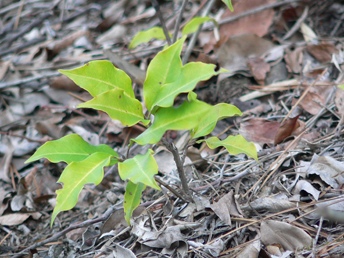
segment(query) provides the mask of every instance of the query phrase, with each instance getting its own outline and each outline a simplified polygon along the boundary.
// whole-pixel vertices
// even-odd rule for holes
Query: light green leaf
[[[181,72],[182,64],[180,57],[180,54],[186,37],[183,37],[175,43],[157,54],[150,63],[147,69],[147,74],[146,79],[143,86],[144,90],[144,98],[146,107],[150,111],[154,108],[154,104],[155,98],[159,91],[162,86],[168,83],[170,83],[176,80]]]
[[[139,206],[141,199],[142,194],[143,190],[147,187],[142,183],[134,184],[133,182],[129,181],[128,180],[124,197],[124,201],[123,206],[124,206],[125,218],[129,226],[130,224],[130,219],[132,216],[133,211]]]
[[[191,91],[188,93],[188,97],[187,97],[189,102],[194,101],[197,99],[197,94],[195,92]]]
[[[232,5],[231,0],[222,0],[222,2],[224,2],[230,10],[231,11],[233,12],[234,10]]]
[[[146,126],[150,121],[144,119],[141,103],[137,99],[129,97],[128,95],[124,94],[124,90],[120,89],[114,89],[103,93],[97,96],[93,99],[87,102],[78,105],[78,108],[91,108],[103,111],[107,113],[111,118],[115,120],[119,120],[124,126],[131,126],[141,121]]]
[[[200,25],[208,21],[212,21],[217,27],[218,25],[218,24],[215,20],[211,18],[206,16],[207,17],[195,17],[190,20],[184,27],[182,31],[182,34],[183,36],[186,35],[193,33],[197,31]]]
[[[146,43],[153,39],[157,39],[164,40],[166,39],[163,29],[160,27],[153,27],[149,29],[144,31],[142,31],[137,33],[132,40],[129,46],[130,49],[134,48],[143,43]],[[170,37],[172,37],[171,33],[170,35],[169,33]]]
[[[175,97],[181,93],[186,93],[192,91],[196,86],[198,82],[202,81],[207,80],[213,76],[228,70],[222,69],[218,72],[215,72],[214,70],[216,66],[212,64],[207,64],[199,62],[191,62],[182,67],[181,72],[174,82],[165,84],[161,86],[158,92],[155,96],[155,100],[152,105],[162,107],[172,107]]]
[[[154,175],[158,173],[158,166],[152,154],[154,153],[150,148],[145,155],[136,155],[135,157],[128,159],[123,162],[119,163],[118,166],[120,177],[124,180],[128,179],[134,183],[142,183],[156,189],[160,190],[160,187],[156,183],[154,179]]]
[[[159,142],[164,133],[168,130],[189,130],[197,126],[200,121],[207,113],[212,107],[212,106],[204,102],[197,100],[190,102],[186,101],[181,105],[177,107],[159,108],[155,114],[154,121],[152,125],[144,132],[135,139],[130,140],[136,142],[141,145],[150,144],[154,144]]]
[[[225,140],[221,141],[216,137],[212,137],[205,140],[201,140],[197,142],[201,142],[205,141],[209,147],[209,148],[214,149],[221,146],[225,147],[230,154],[235,155],[242,153],[244,153],[258,161],[257,155],[257,151],[254,144],[252,142],[248,142],[240,135],[236,135],[238,136],[228,136]]]
[[[57,140],[47,142],[40,147],[25,163],[32,162],[42,158],[46,158],[51,162],[55,163],[63,161],[68,164],[74,161],[74,162],[81,161],[85,159],[90,155],[96,152],[106,153],[117,158],[118,154],[111,148],[107,145],[104,144],[96,146],[90,144],[83,140],[82,137],[76,134],[71,134]]]
[[[152,114],[155,106],[164,107],[172,107],[175,97],[181,93],[187,93],[193,90],[199,81],[207,80],[213,76],[223,72],[229,72],[223,68],[219,72],[214,71],[216,65],[210,64],[206,64],[199,62],[193,62],[183,66],[180,57],[180,55],[185,37],[184,37],[165,50],[157,54],[148,67],[146,80],[144,84],[144,93],[145,105]]]
[[[216,105],[208,111],[206,115],[202,118],[199,124],[194,128],[193,129],[191,133],[191,137],[194,139],[207,135],[212,132],[216,125],[217,121],[223,119],[227,117],[240,116],[242,115],[242,113],[238,108],[233,105],[228,104],[224,103],[221,103]]]
[[[60,212],[72,209],[76,204],[80,193],[84,185],[89,183],[93,183],[97,185],[102,181],[104,173],[102,169],[110,164],[111,154],[103,153],[94,153],[87,158],[79,162],[73,162],[68,165],[63,172],[58,182],[63,183],[63,188],[56,191],[57,194],[56,205],[53,212],[51,220],[51,227],[56,217]]]
[[[344,85],[338,85],[338,88],[340,88],[344,90]]]
[[[72,70],[60,70],[58,71],[67,76],[75,82],[79,86],[87,91],[94,97],[109,90],[116,89],[123,89],[126,94],[131,97],[135,98],[130,77],[123,71],[113,66],[113,65],[110,61],[103,60],[99,61],[91,61],[83,66]]]

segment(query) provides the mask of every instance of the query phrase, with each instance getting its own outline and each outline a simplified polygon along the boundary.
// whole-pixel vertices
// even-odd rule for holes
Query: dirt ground
[[[265,257],[344,257],[344,174],[343,136],[344,132],[344,94],[343,69],[344,5],[342,1],[308,0],[232,0],[234,12],[230,12],[222,1],[158,1],[158,11],[152,3],[156,1],[122,0],[115,1],[59,0],[23,0],[19,1],[1,0],[0,8],[0,257]],[[135,34],[155,26],[161,26],[160,13],[168,30],[172,33],[183,2],[187,4],[182,15],[180,29],[194,16],[202,16],[209,6],[208,16],[216,20],[217,26],[212,22],[205,22],[187,61],[212,63],[230,71],[197,84],[194,90],[199,99],[211,104],[228,103],[235,105],[243,112],[243,116],[220,120],[211,135],[223,140],[230,135],[241,135],[257,147],[259,162],[243,154],[232,155],[224,148],[210,149],[203,143],[195,143],[186,150],[184,168],[193,197],[193,202],[185,202],[178,196],[183,194],[172,154],[160,144],[152,145],[159,168],[160,191],[148,187],[144,190],[140,206],[134,212],[130,227],[124,219],[123,202],[126,184],[119,176],[117,165],[105,168],[103,181],[98,185],[89,184],[82,190],[75,208],[60,213],[50,228],[51,216],[56,203],[56,190],[62,187],[57,181],[66,165],[61,162],[56,164],[44,159],[28,164],[24,163],[38,147],[50,140],[55,140],[74,132],[92,144],[107,144],[122,155],[126,153],[129,139],[137,136],[144,130],[139,126],[125,127],[118,122],[110,119],[106,113],[89,109],[75,108],[79,104],[91,99],[90,95],[57,70],[77,68],[92,60],[108,60],[131,76],[137,99],[142,101],[144,81],[147,67],[156,54],[163,49],[167,41],[153,39],[132,49],[128,47]],[[188,142],[188,131],[168,131],[164,137],[169,137],[181,151]],[[131,156],[144,153],[148,150],[139,145],[131,149]],[[185,56],[193,35],[189,35],[181,54]],[[186,99],[186,94],[181,94],[175,100],[176,106]]]

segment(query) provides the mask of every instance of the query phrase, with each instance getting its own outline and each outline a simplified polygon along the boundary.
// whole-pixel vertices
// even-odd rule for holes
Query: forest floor
[[[143,131],[141,126],[125,127],[102,112],[75,107],[91,98],[90,94],[59,73],[58,69],[74,69],[94,60],[108,60],[131,76],[136,97],[141,100],[146,70],[151,60],[166,44],[165,40],[151,40],[129,50],[131,39],[139,32],[161,24],[158,13],[151,1],[127,0],[110,1],[64,0],[47,1],[41,0],[1,0],[0,8],[0,257],[268,257],[344,257],[344,154],[344,84],[343,80],[344,56],[344,5],[342,1],[326,0],[233,0],[234,13],[221,1],[158,1],[161,15],[168,30],[172,33],[183,2],[187,2],[181,21],[180,29],[195,16],[201,16],[211,3],[208,16],[216,20],[218,27],[210,21],[204,24],[188,60],[215,64],[230,71],[198,84],[194,91],[200,99],[210,104],[227,103],[235,105],[243,112],[243,116],[220,120],[210,135],[224,139],[230,135],[241,135],[257,147],[259,162],[243,154],[232,155],[224,148],[211,149],[201,143],[192,144],[186,154],[184,168],[193,196],[193,202],[186,203],[167,187],[181,194],[180,183],[172,154],[160,144],[152,145],[159,168],[162,192],[149,187],[144,190],[140,206],[135,210],[129,227],[124,218],[123,201],[126,184],[119,176],[117,165],[105,168],[103,181],[98,185],[86,185],[73,209],[60,213],[50,228],[51,216],[56,203],[56,190],[62,187],[57,182],[66,164],[60,163],[55,164],[43,159],[29,164],[24,163],[38,147],[50,140],[55,140],[75,132],[91,144],[107,144],[119,153],[126,153],[129,139],[137,136]],[[188,142],[188,131],[167,131],[179,150]],[[142,154],[148,150],[137,145],[129,155]],[[191,41],[189,34],[182,52],[183,57]],[[186,98],[182,93],[175,101],[176,105]]]

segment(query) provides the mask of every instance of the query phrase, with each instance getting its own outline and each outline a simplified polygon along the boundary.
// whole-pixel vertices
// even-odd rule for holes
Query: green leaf
[[[244,153],[258,161],[257,155],[257,151],[254,144],[252,142],[248,142],[240,135],[236,135],[238,136],[228,136],[225,140],[221,141],[216,137],[211,137],[205,140],[201,140],[197,143],[205,141],[209,147],[209,148],[214,149],[221,146],[225,147],[230,154],[235,155],[239,154],[240,153]]]
[[[154,103],[156,94],[159,92],[159,88],[164,84],[173,82],[179,76],[182,67],[182,63],[180,58],[180,54],[186,37],[183,37],[172,45],[157,54],[150,63],[147,69],[147,74],[146,79],[143,86],[144,90],[144,98],[147,109],[151,111],[153,108]]]
[[[183,66],[180,57],[180,55],[185,37],[184,37],[165,50],[157,54],[148,67],[146,80],[144,84],[144,93],[145,105],[152,114],[155,106],[164,107],[172,107],[175,97],[181,93],[187,93],[193,90],[199,81],[207,80],[213,76],[223,72],[229,72],[223,68],[219,72],[214,71],[216,65],[210,64],[206,64],[199,62],[193,62]]]
[[[128,180],[124,197],[124,202],[123,207],[124,205],[125,218],[129,226],[130,224],[130,219],[132,216],[133,211],[139,206],[141,199],[142,194],[143,190],[147,187],[142,183],[134,184],[133,182],[129,181]]]
[[[222,0],[222,2],[224,2],[230,10],[231,11],[233,12],[234,10],[232,5],[231,0]]]
[[[212,106],[204,102],[197,100],[190,102],[186,101],[181,105],[177,107],[159,108],[155,114],[154,121],[152,125],[144,132],[135,139],[130,140],[136,142],[141,145],[150,144],[154,144],[159,142],[164,133],[168,130],[189,130],[193,128],[198,125],[200,121],[207,113],[212,107]]]
[[[63,183],[63,188],[56,191],[57,194],[56,205],[53,212],[51,220],[51,227],[56,217],[60,212],[72,209],[76,204],[80,193],[84,185],[89,183],[93,183],[97,185],[102,181],[104,173],[102,169],[110,164],[111,154],[103,153],[94,153],[87,158],[79,162],[73,162],[68,165],[63,172],[58,182]]]
[[[338,88],[340,88],[344,90],[344,85],[338,85]]]
[[[182,34],[183,36],[186,35],[193,33],[197,31],[200,25],[208,21],[212,21],[217,27],[218,25],[218,24],[215,20],[211,18],[206,16],[207,17],[195,17],[190,20],[184,27],[182,31]]]
[[[188,94],[187,98],[189,102],[194,101],[197,99],[197,94],[195,92],[191,91],[188,93]]]
[[[160,27],[153,27],[147,30],[143,31],[142,31],[136,34],[132,40],[129,46],[130,49],[134,48],[143,43],[146,43],[153,39],[157,39],[164,40],[166,39],[163,29]],[[172,37],[171,33],[170,36],[171,37]]]
[[[55,163],[63,161],[68,164],[74,161],[74,162],[81,161],[85,159],[90,155],[96,152],[106,153],[117,158],[118,154],[111,148],[107,145],[104,144],[96,146],[90,144],[83,140],[82,137],[76,134],[71,134],[57,140],[47,142],[40,147],[25,163],[33,162],[42,158],[46,158],[51,162]]]
[[[174,82],[163,85],[159,90],[155,97],[155,101],[153,102],[153,106],[166,107],[172,107],[175,97],[181,93],[186,93],[192,91],[196,86],[198,82],[202,81],[207,80],[213,76],[228,70],[222,69],[218,72],[215,72],[214,70],[216,66],[212,64],[207,64],[199,62],[192,62],[187,64],[182,68],[178,78]]]
[[[154,153],[150,148],[145,155],[136,155],[135,157],[128,159],[123,162],[119,163],[118,166],[120,177],[124,180],[128,179],[134,183],[142,183],[156,189],[160,190],[160,187],[156,183],[154,179],[154,175],[158,173],[158,166],[152,154]]]
[[[193,129],[191,133],[191,137],[194,139],[207,135],[212,132],[216,125],[217,121],[223,119],[227,117],[240,116],[242,115],[242,113],[238,108],[233,105],[228,104],[224,103],[221,103],[216,105],[206,113],[206,114],[201,120],[199,124],[194,128]]]
[[[116,89],[123,89],[126,94],[131,97],[135,98],[130,77],[123,71],[113,66],[113,65],[110,61],[103,60],[99,61],[91,61],[83,66],[72,70],[60,70],[58,71],[67,76],[71,79],[78,85],[90,93],[94,97],[109,90]]]
[[[124,94],[124,90],[120,89],[114,89],[103,93],[97,96],[93,99],[87,102],[78,105],[78,108],[91,108],[103,111],[107,113],[111,118],[115,120],[119,120],[124,126],[131,126],[141,121],[146,126],[150,121],[144,119],[141,103],[137,99],[129,97],[128,95]]]

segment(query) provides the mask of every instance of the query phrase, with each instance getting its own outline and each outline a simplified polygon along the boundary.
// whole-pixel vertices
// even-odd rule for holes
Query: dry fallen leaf
[[[230,37],[247,33],[253,33],[261,37],[265,35],[268,31],[273,19],[274,13],[274,9],[266,9],[266,10],[253,14],[244,17],[226,24],[221,25],[220,29],[220,33],[221,41],[224,42]],[[238,1],[233,4],[234,12],[229,11],[231,10],[226,10],[225,14],[221,18],[223,19],[234,16],[238,15],[249,10],[255,9],[263,5],[276,2],[276,0],[247,0],[245,1]]]
[[[231,225],[231,220],[230,215],[232,215],[238,217],[243,217],[241,212],[240,207],[236,202],[234,197],[234,193],[235,192],[231,191],[230,192],[223,196],[219,201],[214,203],[209,206],[215,213],[225,224],[230,225]]]
[[[273,43],[254,34],[245,34],[233,37],[232,37],[222,44],[222,45],[215,53],[218,58],[218,61],[221,67],[226,69],[233,73],[240,70],[248,70],[247,63],[247,58],[252,57],[259,57],[269,50],[274,47]],[[224,74],[222,77],[224,78],[228,76],[228,74]],[[220,73],[219,77],[222,75]]]
[[[332,54],[336,54],[339,52],[335,45],[329,42],[324,42],[317,44],[313,44],[307,45],[307,47],[306,48],[309,53],[319,61],[322,63],[329,62],[332,60]]]
[[[261,240],[264,245],[281,244],[285,250],[295,251],[296,250],[300,250],[304,248],[310,247],[312,244],[312,239],[306,232],[299,228],[284,222],[269,220],[263,220],[261,224]]]
[[[274,145],[276,145],[281,142],[292,134],[297,129],[300,127],[300,123],[299,123],[298,119],[302,112],[302,108],[301,110],[298,106],[297,109],[293,110],[297,112],[297,114],[294,114],[293,117],[291,116],[281,124],[277,131],[276,131],[274,139]]]
[[[325,99],[323,96],[313,92],[309,91],[301,101],[299,104],[302,108],[311,114],[314,115],[318,114],[319,112],[323,107],[322,105],[318,104],[319,103],[323,103],[321,104],[325,105]],[[297,101],[295,99],[293,103]]]
[[[292,51],[290,49],[286,49],[286,53],[284,57],[285,61],[286,61],[289,72],[293,72],[293,73],[297,74],[301,73],[302,68],[303,54],[304,47],[299,47]]]
[[[38,212],[35,212],[31,213],[16,213],[0,216],[0,225],[9,226],[14,226],[19,225],[22,223],[31,216],[33,219],[38,220],[41,216],[42,215]]]
[[[273,144],[274,142],[274,137],[277,131],[280,126],[280,123],[276,121],[272,121],[267,119],[261,118],[254,118],[247,121],[240,123],[240,127],[239,132],[247,141],[251,141],[262,145],[265,144]]]
[[[264,84],[264,82],[267,72],[271,71],[270,70],[270,65],[261,58],[259,57],[255,57],[257,58],[252,58],[248,59],[247,64],[253,76],[258,83],[262,85]]]

